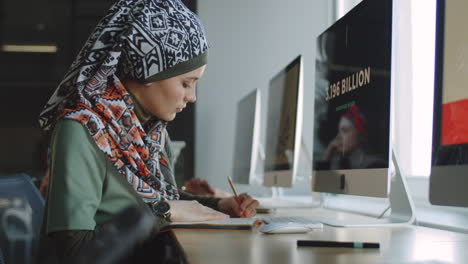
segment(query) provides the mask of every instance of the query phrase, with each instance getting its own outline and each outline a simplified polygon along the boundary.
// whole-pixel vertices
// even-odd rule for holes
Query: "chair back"
[[[30,264],[33,258],[39,238],[44,210],[44,200],[29,175],[22,173],[23,174],[5,175],[0,175],[0,222],[1,226],[0,235],[0,246],[3,250],[5,263],[21,263]]]

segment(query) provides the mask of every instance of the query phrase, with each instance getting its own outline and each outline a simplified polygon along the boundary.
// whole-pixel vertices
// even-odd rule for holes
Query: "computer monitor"
[[[392,0],[364,0],[317,37],[314,114],[311,118],[314,123],[313,148],[313,166],[312,191],[319,192],[377,197],[387,197],[389,193],[390,127],[391,105],[391,69],[392,47]]]
[[[248,94],[239,101],[237,105],[236,130],[234,150],[233,158],[232,179],[235,183],[244,184],[250,184],[254,181],[257,165],[259,146],[260,118],[260,107],[261,105],[260,90],[256,89]]]
[[[302,56],[298,56],[270,80],[269,86],[268,107],[266,126],[264,173],[263,185],[269,187],[292,187],[296,173],[297,174],[302,125],[302,93],[303,88],[302,67]]]
[[[465,33],[466,23],[466,10],[468,10],[468,2],[464,0],[454,0],[446,1],[438,0],[437,5],[436,44],[435,75],[434,111],[433,122],[433,141],[432,164],[430,179],[430,190],[429,195],[431,203],[437,205],[468,206],[468,193],[465,188],[468,184],[468,90],[467,86],[468,80],[468,66],[466,62],[468,55],[468,37]]]

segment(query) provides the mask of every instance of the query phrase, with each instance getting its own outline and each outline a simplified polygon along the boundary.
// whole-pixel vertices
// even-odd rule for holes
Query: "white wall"
[[[331,15],[331,19],[334,21],[338,20],[340,18],[344,15],[356,5],[362,1],[363,0],[332,0],[333,3]]]
[[[394,89],[392,95],[394,100],[392,112],[394,113],[392,121],[392,140],[394,151],[396,152],[400,168],[404,176],[408,176],[410,172],[413,161],[411,153],[413,118],[412,112],[413,94],[412,80],[413,76],[412,57],[412,38],[411,1],[401,0],[394,0],[393,30],[392,63],[393,81],[392,85]]]
[[[209,63],[206,71],[198,86],[196,107],[195,164],[195,176],[206,179],[214,186],[220,188],[228,188],[226,177],[231,174],[232,158],[235,130],[236,107],[238,100],[254,89],[259,88],[262,93],[262,117],[261,140],[264,140],[265,113],[268,83],[271,78],[299,54],[304,55],[304,102],[303,137],[307,152],[312,153],[312,121],[315,62],[315,38],[330,25],[330,0],[296,0],[292,1],[272,0],[198,0],[198,13],[205,27],[210,45]],[[285,191],[305,194],[309,192],[308,175],[304,174],[309,171],[310,164],[302,164],[303,175],[297,180],[294,189]],[[270,190],[259,186],[239,186],[240,191],[248,191],[255,195],[269,194]],[[303,159],[309,160],[310,156]]]

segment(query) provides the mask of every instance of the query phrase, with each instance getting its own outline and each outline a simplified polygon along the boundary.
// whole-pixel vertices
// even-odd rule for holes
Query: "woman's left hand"
[[[256,215],[256,209],[260,203],[247,194],[243,193],[238,196],[240,201],[240,205],[236,200],[234,196],[226,198],[221,199],[218,204],[218,210],[224,213],[228,214],[232,217],[237,217],[248,218],[252,217]]]

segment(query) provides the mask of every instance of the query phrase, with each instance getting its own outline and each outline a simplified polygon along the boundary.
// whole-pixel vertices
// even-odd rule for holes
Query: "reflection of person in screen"
[[[331,140],[324,154],[322,160],[329,164],[329,169],[358,169],[383,167],[384,163],[382,159],[370,154],[368,150],[368,125],[364,116],[357,106],[354,105],[348,108],[348,110],[341,117],[338,124],[338,133],[335,138]]]

